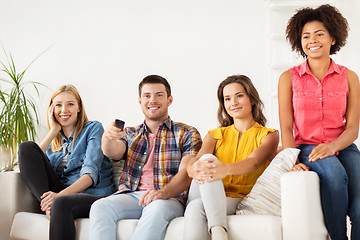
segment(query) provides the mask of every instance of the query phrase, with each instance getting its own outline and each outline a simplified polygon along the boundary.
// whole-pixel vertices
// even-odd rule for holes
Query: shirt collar
[[[73,139],[74,131],[72,132],[69,138],[66,137],[62,130],[60,131],[62,136],[63,142],[64,145],[66,142],[71,142]]]
[[[163,126],[168,128],[170,131],[172,128],[172,121],[170,117],[170,115],[164,122],[160,124],[159,129],[163,127]],[[148,131],[145,121],[140,125],[140,127],[142,130],[143,134],[147,133]]]
[[[300,67],[299,74],[301,78],[304,74],[312,74],[308,65],[308,58],[305,62],[300,65]],[[331,64],[327,72],[327,74],[331,74],[335,72],[338,73],[340,73],[340,69],[338,64],[336,64],[330,57],[331,63]]]
[[[243,132],[242,131],[243,134],[253,128],[262,128],[262,124],[261,126],[258,122],[255,122],[250,128]],[[237,131],[237,132],[239,131],[235,128],[235,124],[232,124],[233,130]]]

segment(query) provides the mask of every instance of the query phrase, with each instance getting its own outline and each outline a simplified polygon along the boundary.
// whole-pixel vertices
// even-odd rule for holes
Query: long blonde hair
[[[84,107],[83,102],[78,91],[73,85],[70,84],[61,86],[54,91],[51,97],[48,108],[49,111],[49,109],[53,103],[54,98],[59,94],[65,92],[71,93],[76,99],[79,106],[79,110],[80,110],[77,116],[77,120],[74,132],[73,142],[73,146],[77,137],[81,132],[84,126],[84,125],[88,120],[88,118]],[[62,149],[63,145],[63,140],[60,131],[52,141],[51,144],[51,150],[54,152],[60,151]],[[50,129],[49,119],[47,117],[47,124],[49,131]]]

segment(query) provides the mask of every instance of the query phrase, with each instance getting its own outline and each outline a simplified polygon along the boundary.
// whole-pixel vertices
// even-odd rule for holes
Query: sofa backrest
[[[112,178],[114,185],[116,188],[117,189],[119,182],[122,170],[124,166],[125,160],[121,160],[119,161],[113,161],[112,164],[112,172],[113,178]]]

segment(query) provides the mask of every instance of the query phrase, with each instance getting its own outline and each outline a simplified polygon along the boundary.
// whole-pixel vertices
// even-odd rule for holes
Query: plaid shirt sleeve
[[[198,132],[196,128],[190,127],[188,131],[184,134],[182,141],[182,157],[186,156],[187,155],[197,155],[201,147],[202,143],[201,137],[199,132]]]

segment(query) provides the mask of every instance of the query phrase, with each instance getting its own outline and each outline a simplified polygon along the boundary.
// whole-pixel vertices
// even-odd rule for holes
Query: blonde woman
[[[84,106],[78,90],[72,85],[65,85],[60,87],[53,93],[48,108],[47,121],[49,132],[39,145],[33,142],[25,142],[20,145],[19,152],[19,158],[20,174],[34,195],[39,200],[41,209],[50,217],[50,239],[75,239],[75,232],[74,219],[88,216],[91,204],[96,200],[113,192],[113,185],[111,179],[111,164],[109,159],[103,155],[101,148],[101,138],[104,131],[102,124],[96,121],[88,121]]]

